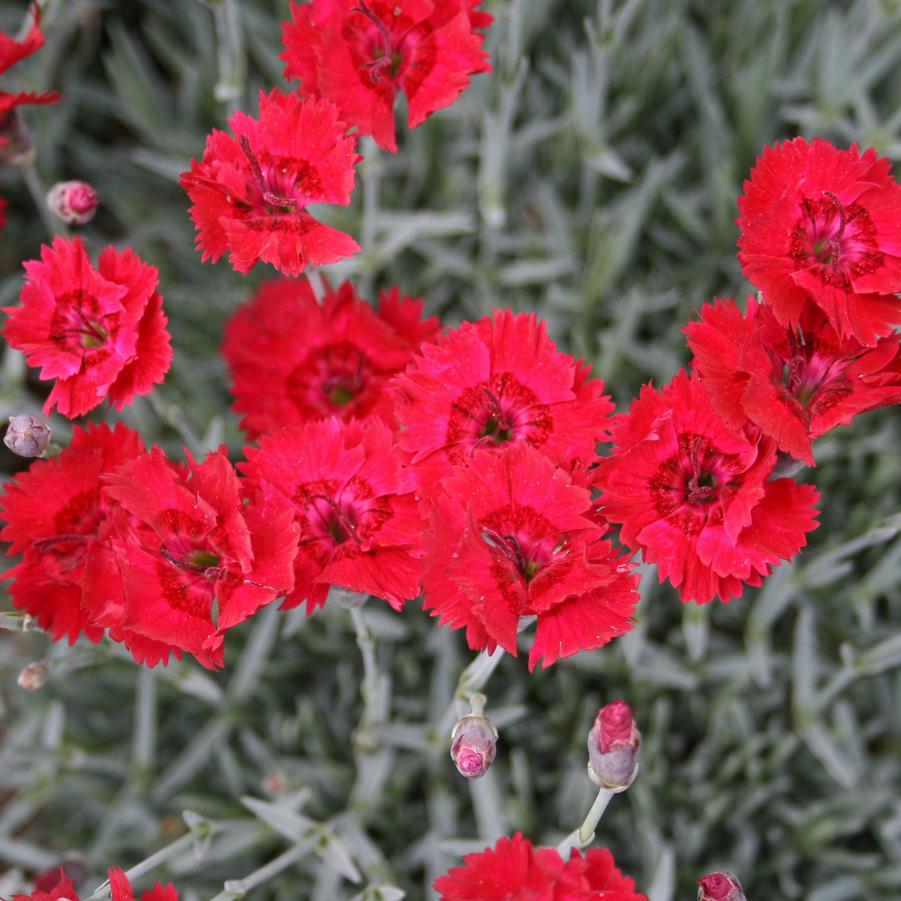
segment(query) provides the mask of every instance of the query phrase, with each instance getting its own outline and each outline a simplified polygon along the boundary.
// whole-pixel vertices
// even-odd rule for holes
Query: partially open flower
[[[624,791],[631,785],[637,774],[639,761],[638,756],[641,736],[628,705],[623,700],[617,700],[601,708],[588,737],[588,750],[589,754],[588,771],[589,778],[600,787],[616,793]]]
[[[488,717],[478,714],[470,714],[461,718],[454,727],[451,736],[452,741],[451,756],[460,774],[469,779],[479,778],[487,772],[496,755],[497,729]]]
[[[26,414],[22,414],[9,417],[9,424],[3,439],[5,446],[16,455],[27,458],[39,457],[44,454],[50,441],[52,432],[49,426],[40,418]]]
[[[87,183],[75,180],[55,183],[47,194],[47,205],[50,211],[61,220],[69,224],[80,225],[87,223],[92,219],[99,205],[99,198],[94,188]]]
[[[746,896],[739,880],[734,874],[723,872],[715,872],[703,877],[698,881],[698,901],[746,901]]]

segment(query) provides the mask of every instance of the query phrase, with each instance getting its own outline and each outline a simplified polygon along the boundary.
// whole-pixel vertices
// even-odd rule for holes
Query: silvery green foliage
[[[897,416],[884,410],[820,441],[813,479],[824,494],[822,524],[799,561],[730,606],[685,607],[646,570],[638,628],[626,638],[529,676],[522,660],[504,659],[486,688],[488,711],[501,733],[499,756],[487,776],[469,786],[448,758],[448,709],[459,673],[470,659],[461,635],[438,629],[413,606],[401,617],[372,601],[361,610],[356,633],[348,610],[335,604],[311,617],[270,611],[243,626],[228,647],[226,672],[211,675],[190,662],[143,673],[114,645],[55,647],[18,615],[3,615],[0,859],[13,870],[0,878],[0,895],[25,887],[23,874],[56,863],[67,850],[86,854],[95,887],[108,863],[129,867],[178,842],[146,880],[174,879],[187,899],[389,899],[426,897],[426,886],[463,854],[518,828],[537,841],[553,844],[577,826],[594,796],[585,772],[585,735],[600,704],[627,698],[644,733],[641,774],[605,815],[597,835],[654,901],[692,897],[697,876],[720,868],[739,873],[750,898],[869,899],[901,895],[901,713],[899,440]],[[501,305],[538,312],[565,346],[590,360],[622,406],[645,380],[665,381],[686,358],[679,328],[702,301],[742,284],[734,254],[736,198],[756,153],[769,141],[799,133],[868,144],[901,158],[901,12],[895,0],[704,3],[680,0],[498,0],[487,5],[499,18],[489,40],[496,71],[402,142],[398,156],[369,155],[352,208],[328,210],[331,223],[360,237],[366,251],[328,274],[358,278],[366,290],[396,281],[451,324]],[[278,23],[288,4],[269,0],[71,0],[46,3],[47,48],[22,69],[29,88],[62,87],[64,105],[27,111],[43,182],[80,178],[98,187],[104,206],[82,232],[89,243],[127,243],[160,271],[175,344],[174,370],[152,401],[133,404],[123,417],[171,451],[240,444],[218,348],[223,320],[261,279],[200,263],[177,176],[235,105],[252,109],[258,91],[280,81]],[[45,229],[17,173],[0,169],[0,193],[10,201],[0,253],[0,301],[12,303],[20,287],[20,261],[37,255]],[[0,419],[41,405],[19,359],[7,354],[2,374]],[[15,685],[24,665],[47,657],[48,683],[32,695]],[[0,24],[16,26],[21,3],[0,7]],[[66,444],[66,423],[54,420],[54,439]]]

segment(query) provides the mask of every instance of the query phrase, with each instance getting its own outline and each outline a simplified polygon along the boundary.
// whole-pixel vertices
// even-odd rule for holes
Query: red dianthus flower
[[[605,848],[592,848],[584,854],[574,848],[566,862],[554,848],[536,848],[518,832],[511,838],[501,837],[493,848],[467,855],[463,859],[463,865],[452,869],[435,881],[434,888],[440,895],[440,901],[586,901],[597,898],[606,901],[647,901],[646,896],[635,891],[633,879],[623,875],[616,866],[611,852]]]
[[[51,247],[42,247],[41,261],[25,262],[26,282],[21,293],[22,306],[3,308],[10,315],[2,331],[10,345],[24,352],[28,365],[41,367],[40,378],[57,380],[43,407],[46,414],[56,406],[60,413],[72,419],[91,410],[105,399],[119,410],[136,395],[148,394],[163,379],[173,357],[161,296],[157,291],[158,271],[127,249],[121,252],[110,246],[101,252],[96,270],[91,264],[81,241],[57,237]]]
[[[284,609],[295,607],[306,600],[308,613],[325,602],[331,584],[380,597],[397,609],[419,593],[422,525],[414,497],[412,475],[401,463],[391,430],[378,419],[347,423],[333,418],[283,430],[262,438],[258,446],[244,449],[248,462],[238,466],[251,484],[266,487],[291,503],[301,534],[295,565],[296,588],[285,600]]]
[[[30,10],[32,25],[23,41],[19,42],[4,33],[0,32],[0,74],[5,72],[14,65],[41,48],[44,44],[44,38],[40,29],[41,13],[39,3],[31,3]],[[29,104],[51,104],[59,101],[61,95],[57,92],[34,93],[30,92],[9,93],[0,89],[0,131],[3,130],[5,119],[12,110],[19,106]],[[0,135],[0,146],[6,142]]]
[[[354,185],[354,168],[360,157],[355,153],[356,138],[347,134],[347,126],[339,120],[337,107],[328,100],[300,97],[273,89],[269,95],[261,93],[259,119],[238,111],[228,120],[234,136],[216,129],[208,136],[202,161],[192,160],[191,170],[181,175],[181,183],[193,203],[190,213],[197,228],[197,247],[203,251],[203,260],[217,261],[227,250],[234,270],[247,274],[261,259],[288,276],[298,276],[307,266],[333,263],[360,250],[356,242],[349,236],[316,220],[305,208],[312,203],[348,204]]]
[[[209,454],[201,463],[189,457],[186,465],[175,465],[156,447],[121,465],[105,479],[104,496],[113,506],[97,541],[91,546],[86,567],[83,604],[92,623],[108,628],[112,639],[124,642],[140,664],[168,663],[169,653],[189,652],[210,669],[223,664],[223,634],[293,587],[292,562],[298,540],[291,510],[279,497],[262,492],[252,494],[249,503],[244,503],[238,477],[223,450]]]
[[[775,441],[780,450],[810,465],[815,463],[810,442],[839,425],[848,424],[857,413],[901,402],[901,357],[898,336],[882,339],[873,347],[864,346],[852,338],[841,340],[820,309],[812,304],[805,305],[796,329],[780,325],[769,308],[749,297],[747,313],[743,315],[732,299],[702,307],[699,320],[684,328],[694,357],[693,365],[709,395],[714,409],[734,429],[740,429],[748,420]]]
[[[896,295],[901,289],[901,188],[891,176],[889,160],[878,158],[873,148],[860,154],[856,145],[841,151],[820,138],[811,142],[799,138],[765,149],[744,185],[744,196],[739,199],[739,256],[745,276],[761,291],[779,323],[794,327],[799,323],[807,300],[821,308],[841,338],[853,337],[862,344],[874,345],[878,337],[888,335],[901,318],[901,302]]]
[[[223,353],[231,369],[236,411],[244,414],[240,425],[253,437],[282,428],[332,416],[346,420],[376,416],[393,425],[392,404],[384,389],[388,379],[406,367],[419,343],[436,337],[440,328],[436,318],[421,320],[422,301],[402,297],[397,289],[382,294],[378,314],[358,296],[350,282],[328,291],[320,306],[306,278],[297,281],[279,280],[264,284],[254,297],[237,311],[226,327]]]
[[[612,522],[622,524],[621,539],[631,549],[641,548],[646,562],[657,563],[661,582],[665,577],[679,590],[682,600],[706,603],[718,593],[723,602],[742,593],[742,583],[758,586],[774,565],[790,558],[806,544],[805,533],[815,529],[817,490],[786,478],[769,481],[775,462],[775,445],[763,439],[752,440],[746,431],[733,430],[713,412],[707,392],[683,371],[661,392],[646,385],[626,416],[619,417],[613,433],[615,451],[601,462],[596,478],[604,514]]]
[[[535,316],[503,310],[474,324],[467,322],[439,339],[436,344],[425,344],[412,364],[394,380],[392,389],[396,399],[396,415],[402,426],[398,440],[403,451],[410,453],[420,487],[429,488],[456,466],[467,462],[476,449],[498,450],[512,443],[526,443],[542,451],[560,466],[594,461],[597,442],[606,437],[613,404],[603,393],[603,381],[589,378],[591,368],[558,351]]]
[[[443,480],[441,493],[432,499],[431,529],[425,534],[424,607],[453,628],[465,627],[470,648],[493,651],[498,644],[515,657],[519,617],[537,614],[537,627],[529,657],[530,670],[543,658],[543,667],[581,650],[597,648],[631,629],[638,579],[629,563],[617,556],[591,512],[591,492],[573,483],[569,474],[529,446],[514,445],[501,454],[477,452],[469,465]]]
[[[85,564],[88,553],[110,511],[110,501],[101,491],[101,477],[123,462],[144,452],[143,443],[138,433],[120,423],[113,430],[104,424],[73,428],[70,446],[54,458],[34,461],[27,471],[18,475],[6,485],[0,517],[5,524],[0,539],[10,543],[9,555],[22,554],[21,562],[6,572],[3,577],[15,579],[9,590],[15,607],[28,613],[57,641],[66,636],[71,644],[83,633],[94,643],[100,639],[103,630],[90,624],[81,606]]]
[[[402,91],[407,97],[409,127],[415,128],[434,112],[453,103],[466,88],[472,75],[491,70],[487,55],[482,49],[484,38],[477,30],[487,28],[493,20],[489,14],[476,10],[482,0],[315,0],[307,4],[291,3],[292,21],[283,24],[285,77],[300,79],[303,94],[325,97],[337,104],[343,117],[363,134],[371,134],[382,148],[396,152],[394,107],[397,94]]]
[[[179,894],[172,884],[164,886],[159,882],[150,890],[143,892],[138,900],[135,895],[129,880],[120,868],[111,868],[107,871],[110,882],[111,901],[179,901]],[[15,894],[10,901],[79,901],[78,892],[62,868],[59,874],[59,880],[51,890],[36,890],[30,895]]]

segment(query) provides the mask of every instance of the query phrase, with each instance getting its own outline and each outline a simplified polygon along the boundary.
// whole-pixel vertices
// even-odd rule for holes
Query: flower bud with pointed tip
[[[734,874],[723,872],[715,872],[702,877],[698,882],[698,901],[746,901],[746,896],[739,880]]]
[[[617,700],[600,709],[588,737],[588,750],[589,754],[588,771],[589,778],[598,786],[612,792],[621,792],[628,788],[635,779],[638,769],[638,753],[641,737],[629,707],[623,700]]]
[[[25,690],[32,692],[36,691],[43,687],[47,680],[48,676],[48,670],[46,665],[41,662],[32,662],[22,669],[18,677],[18,685]]]
[[[19,456],[27,458],[42,456],[45,452],[50,441],[52,432],[49,426],[41,419],[31,415],[21,414],[10,417],[8,426],[3,440],[8,449]]]
[[[454,727],[451,736],[451,756],[460,774],[469,779],[479,778],[485,774],[496,756],[497,729],[488,717],[478,714],[470,714],[461,718]]]
[[[47,197],[47,205],[52,213],[66,223],[74,225],[81,225],[88,222],[93,218],[99,203],[98,195],[92,186],[84,182],[74,180],[56,183],[49,191]]]
[[[0,115],[0,165],[15,167],[25,167],[31,165],[35,159],[35,150],[29,133],[24,121],[17,108],[4,115]]]

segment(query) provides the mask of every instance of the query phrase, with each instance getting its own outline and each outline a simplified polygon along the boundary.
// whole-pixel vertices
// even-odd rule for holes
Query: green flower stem
[[[246,80],[246,58],[243,33],[239,9],[234,0],[223,0],[213,6],[218,46],[218,61],[219,75],[214,90],[214,97],[226,107],[229,116],[240,107]]]
[[[364,708],[358,731],[365,738],[370,737],[372,729],[381,723],[382,717],[381,689],[382,677],[379,671],[373,635],[363,617],[361,607],[351,607],[349,611],[355,632],[356,642],[360,650],[363,662],[364,672],[361,689]]]
[[[190,848],[195,840],[194,831],[189,832],[170,844],[166,846],[125,872],[126,877],[132,882],[146,873]],[[109,881],[107,880],[91,895],[83,901],[99,901],[109,897],[111,893]]]
[[[558,845],[557,850],[565,860],[572,848],[582,848],[589,844],[594,838],[596,828],[602,817],[610,801],[615,793],[601,787],[593,804],[580,827],[575,830]]]
[[[225,883],[224,890],[216,895],[211,901],[235,901],[244,897],[246,893],[266,882],[274,876],[296,863],[309,854],[310,848],[308,843],[301,843],[290,848],[247,876],[240,880],[232,880]]]

